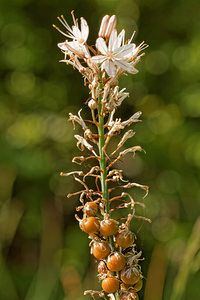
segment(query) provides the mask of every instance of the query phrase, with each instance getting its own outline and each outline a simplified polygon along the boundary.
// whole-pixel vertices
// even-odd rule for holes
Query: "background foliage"
[[[66,123],[69,112],[76,113],[82,106],[85,117],[89,111],[84,103],[88,97],[88,89],[83,86],[80,74],[64,64],[57,63],[63,57],[56,44],[65,39],[51,27],[52,23],[58,24],[56,16],[63,13],[71,25],[70,11],[74,8],[77,17],[84,16],[90,27],[90,42],[94,43],[103,14],[116,14],[118,18],[118,30],[125,28],[128,36],[136,29],[136,44],[143,40],[151,45],[139,66],[139,75],[124,77],[121,82],[121,87],[126,87],[131,96],[123,104],[118,113],[125,119],[138,110],[143,111],[143,122],[135,125],[136,136],[129,142],[130,146],[140,144],[146,151],[147,155],[138,154],[134,161],[129,157],[120,164],[130,179],[150,186],[150,194],[145,200],[147,207],[143,213],[152,219],[152,226],[143,222],[133,222],[132,227],[137,235],[138,248],[143,250],[145,260],[142,264],[147,281],[144,291],[140,293],[140,299],[149,300],[174,299],[200,299],[199,281],[200,277],[199,233],[200,227],[198,219],[200,192],[199,186],[200,148],[199,118],[200,114],[200,13],[200,2],[193,0],[189,1],[151,0],[87,0],[83,1],[43,0],[0,0],[0,7],[0,126],[1,130],[0,147],[1,151],[0,168],[0,300],[57,300],[65,298],[79,300],[86,299],[82,295],[84,289],[99,288],[96,278],[96,267],[89,254],[87,235],[80,231],[74,218],[75,206],[78,202],[76,198],[68,200],[65,194],[78,190],[71,178],[59,178],[59,172],[74,169],[71,161],[73,154],[78,153],[73,136],[72,124]]]

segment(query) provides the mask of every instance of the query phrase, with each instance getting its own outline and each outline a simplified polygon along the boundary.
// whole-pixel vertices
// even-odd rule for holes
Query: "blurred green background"
[[[138,65],[139,74],[122,78],[120,85],[130,91],[130,96],[116,113],[126,119],[136,111],[141,110],[143,122],[133,126],[136,136],[126,144],[130,146],[139,144],[146,150],[146,154],[137,154],[134,162],[129,156],[120,164],[129,180],[150,185],[150,194],[145,200],[146,208],[142,213],[154,221],[151,225],[143,221],[133,222],[133,229],[137,236],[138,249],[142,249],[145,260],[141,263],[146,280],[144,289],[140,294],[140,299],[149,300],[159,300],[200,299],[200,256],[199,249],[200,223],[199,219],[200,205],[199,171],[200,163],[200,133],[199,128],[200,104],[200,2],[196,0],[185,1],[153,0],[87,0],[83,1],[45,0],[0,0],[0,128],[1,132],[0,145],[0,196],[0,300],[29,300],[90,299],[82,295],[85,289],[100,289],[96,276],[96,267],[94,261],[90,258],[87,235],[80,231],[74,216],[78,198],[67,199],[66,194],[79,189],[72,178],[59,178],[59,172],[77,169],[71,162],[74,153],[78,154],[73,136],[72,125],[66,122],[69,112],[75,114],[82,107],[82,115],[88,116],[88,108],[84,103],[88,97],[88,88],[84,87],[80,74],[71,67],[58,62],[63,56],[56,44],[65,40],[52,26],[52,22],[58,25],[57,15],[64,14],[68,22],[72,24],[70,12],[73,8],[77,17],[84,16],[90,27],[89,43],[94,45],[101,19],[104,14],[116,14],[118,18],[118,30],[125,29],[127,39],[136,30],[135,40],[138,45],[143,40],[151,46],[146,51],[146,55]],[[76,132],[80,132],[77,125]]]

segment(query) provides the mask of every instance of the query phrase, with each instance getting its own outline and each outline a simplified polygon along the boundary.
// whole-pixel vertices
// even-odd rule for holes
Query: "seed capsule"
[[[119,288],[119,280],[117,278],[113,277],[109,277],[104,279],[103,278],[102,284],[102,288],[105,292],[110,293],[115,293]]]
[[[111,250],[107,242],[102,241],[100,242],[95,242],[93,243],[91,248],[92,250],[92,254],[93,254],[95,258],[99,259],[103,259],[108,256]]]
[[[83,209],[87,216],[95,216],[97,214],[98,210],[98,205],[94,202],[87,202],[84,207],[84,209]]]
[[[120,286],[121,290],[123,290],[127,291],[129,289],[129,285],[128,285],[124,283],[123,282]]]
[[[121,279],[125,284],[129,284],[131,285],[135,284],[139,281],[140,277],[140,273],[138,269],[139,268],[133,267],[129,268],[126,268],[121,271]]]
[[[118,228],[118,224],[115,220],[111,219],[105,219],[100,222],[100,234],[105,236],[109,236],[113,235],[117,232]]]
[[[133,244],[134,240],[134,234],[130,231],[126,230],[122,230],[124,231],[119,232],[116,237],[116,242],[120,248],[121,247],[124,248],[124,249],[129,247]]]
[[[124,255],[120,253],[116,252],[110,255],[109,256],[107,260],[107,266],[110,271],[116,272],[120,271],[124,268],[126,261]]]
[[[94,217],[86,217],[88,218],[84,218],[80,223],[80,228],[85,232],[89,234],[96,233],[99,231],[100,224],[99,223],[98,219]]]
[[[130,292],[134,291],[137,292],[141,290],[143,286],[143,280],[141,279],[132,287],[134,288],[131,288]]]

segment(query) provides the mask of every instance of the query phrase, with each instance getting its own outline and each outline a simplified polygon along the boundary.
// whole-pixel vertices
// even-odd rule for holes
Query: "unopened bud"
[[[93,109],[97,109],[97,104],[92,98],[88,103],[89,108],[95,110]]]
[[[92,138],[92,133],[90,129],[86,129],[84,133],[84,138],[87,139],[88,138]]]
[[[115,29],[117,21],[116,15],[112,15],[109,20],[106,31],[105,36],[105,38],[109,38],[113,30]]]
[[[105,15],[102,20],[101,22],[100,29],[98,35],[100,37],[104,38],[105,36],[106,31],[110,17],[109,15]]]

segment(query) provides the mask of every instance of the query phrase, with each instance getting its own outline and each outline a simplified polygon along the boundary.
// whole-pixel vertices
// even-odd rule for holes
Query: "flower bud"
[[[100,29],[98,35],[100,37],[104,38],[105,36],[105,34],[107,27],[110,17],[109,15],[105,15],[102,20],[101,22]]]
[[[105,36],[105,38],[109,38],[113,30],[115,29],[117,21],[116,15],[112,15],[109,20],[106,31]]]
[[[88,102],[88,106],[89,108],[95,110],[93,109],[97,109],[97,103],[92,99]]]

